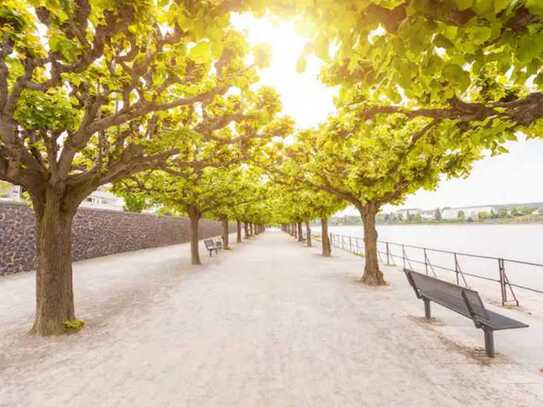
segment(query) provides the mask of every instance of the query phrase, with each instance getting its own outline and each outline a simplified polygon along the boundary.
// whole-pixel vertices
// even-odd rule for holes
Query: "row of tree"
[[[383,205],[400,203],[405,197],[421,188],[433,189],[443,177],[466,177],[473,162],[486,154],[499,154],[507,151],[503,145],[506,141],[515,140],[519,130],[530,138],[541,137],[543,110],[543,7],[538,0],[371,0],[363,2],[353,0],[338,2],[296,2],[295,14],[304,16],[304,29],[312,39],[298,65],[303,70],[307,54],[314,53],[326,63],[320,77],[324,82],[339,87],[338,112],[319,128],[299,132],[295,143],[268,153],[275,166],[272,172],[279,182],[316,193],[325,192],[358,208],[364,226],[365,264],[362,282],[373,285],[386,284],[377,260],[376,214]],[[285,223],[295,223],[299,220],[293,213]]]
[[[114,184],[121,192],[125,186],[140,185],[150,194],[159,190],[164,196],[153,195],[148,199],[190,212],[194,224],[204,212],[224,210],[209,198],[201,201],[180,196],[177,201],[173,190],[177,183],[205,188],[218,179],[207,168],[235,165],[251,154],[259,140],[286,133],[291,125],[290,119],[276,117],[281,108],[276,93],[269,89],[255,90],[258,69],[268,64],[269,54],[265,47],[250,48],[243,35],[231,28],[229,14],[241,8],[240,2],[118,0],[109,2],[93,0],[55,1],[6,0],[0,3],[0,180],[21,186],[30,197],[36,220],[37,263],[36,282],[36,315],[32,331],[41,335],[63,333],[67,322],[76,320],[73,296],[71,243],[73,218],[80,203],[100,186]],[[237,218],[249,222],[256,214],[244,214]]]
[[[504,153],[503,143],[522,131],[530,137],[540,136],[543,112],[543,10],[540,0],[381,0],[326,2],[303,0],[262,1],[118,0],[107,2],[99,0],[4,0],[0,5],[0,180],[21,186],[30,196],[36,219],[37,250],[36,317],[32,331],[44,335],[64,332],[66,322],[75,320],[72,282],[71,231],[73,218],[80,203],[99,186],[112,184],[130,205],[155,205],[190,216],[196,237],[198,219],[207,214],[227,222],[298,224],[318,217],[325,226],[327,217],[347,203],[359,209],[364,227],[366,261],[362,281],[368,284],[385,284],[377,261],[375,217],[382,205],[399,202],[419,188],[433,189],[442,177],[467,176],[473,162],[487,152]],[[230,13],[267,11],[299,20],[310,40],[297,67],[304,69],[306,55],[315,54],[324,62],[322,81],[339,87],[338,112],[319,128],[298,131],[293,144],[279,142],[292,131],[292,120],[279,116],[282,107],[274,90],[256,88],[258,69],[266,65],[270,56],[265,47],[249,47],[243,35],[231,28]],[[198,261],[193,242],[193,262]]]

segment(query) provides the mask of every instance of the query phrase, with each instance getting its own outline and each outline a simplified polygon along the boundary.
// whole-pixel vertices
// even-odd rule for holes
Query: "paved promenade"
[[[440,406],[543,406],[543,353],[540,340],[525,341],[528,330],[496,333],[497,357],[492,361],[483,356],[481,331],[474,329],[470,322],[435,306],[436,323],[422,321],[423,307],[406,284],[405,277],[394,268],[384,269],[390,286],[383,288],[366,288],[357,281],[361,273],[361,258],[337,251],[332,258],[321,258],[318,249],[306,248],[280,232],[268,232],[210,259],[202,252],[203,267],[191,266],[187,244],[82,261],[74,266],[78,316],[88,323],[80,334],[43,339],[25,334],[32,322],[34,275],[30,273],[0,279],[0,406],[90,406],[171,407],[240,406],[255,407]],[[535,325],[542,323],[534,317],[510,311],[515,317]]]

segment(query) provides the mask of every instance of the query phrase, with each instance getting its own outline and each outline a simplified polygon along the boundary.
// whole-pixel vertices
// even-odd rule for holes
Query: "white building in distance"
[[[498,212],[496,208],[491,206],[476,206],[474,207],[446,208],[442,209],[441,213],[442,219],[449,220],[455,220],[461,218],[461,214],[463,213],[463,219],[478,219],[481,213],[486,213],[490,214]]]
[[[97,190],[92,193],[82,202],[80,206],[90,208],[114,210],[119,211],[123,211],[124,202],[123,199],[116,196],[106,190]],[[22,191],[20,186],[13,186],[10,190],[0,195],[0,200],[15,201],[22,201]]]

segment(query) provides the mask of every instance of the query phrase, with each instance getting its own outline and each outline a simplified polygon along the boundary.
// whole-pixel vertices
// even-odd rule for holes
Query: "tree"
[[[115,192],[124,197],[134,197],[131,199],[146,199],[154,204],[167,208],[169,213],[176,214],[183,214],[189,216],[191,227],[191,261],[193,265],[201,265],[199,249],[199,221],[207,214],[221,206],[230,195],[231,190],[225,190],[228,167],[216,168],[206,167],[198,169],[188,168],[183,171],[183,176],[180,172],[173,177],[162,171],[157,171],[138,177],[127,179],[115,186]]]
[[[223,128],[201,126],[197,125],[191,133],[185,137],[183,147],[178,149],[176,157],[177,162],[190,163],[189,166],[178,168],[169,167],[146,172],[116,183],[115,190],[119,195],[133,199],[145,199],[154,204],[169,208],[175,213],[186,214],[191,222],[191,254],[192,264],[201,265],[199,253],[199,221],[204,216],[218,218],[223,224],[223,235],[225,246],[228,247],[229,225],[228,221],[234,214],[233,208],[246,204],[259,198],[257,185],[247,185],[257,181],[258,174],[251,173],[247,167],[241,168],[242,164],[258,154],[261,149],[273,139],[287,136],[292,129],[292,119],[278,116],[281,106],[278,94],[274,90],[265,87],[255,91],[247,89],[232,101],[232,97],[217,99],[202,107],[202,115],[207,118],[230,116],[229,111],[234,108],[244,113],[236,117],[235,126],[230,126],[230,121],[226,121]],[[248,196],[248,191],[253,191],[255,195]]]
[[[441,211],[439,208],[436,208],[434,216],[434,218],[436,221],[440,221],[442,220],[442,216]]]
[[[315,53],[328,63],[322,75],[327,84],[342,85],[341,98],[364,106],[360,113],[367,117],[380,113],[401,112],[409,117],[421,116],[451,120],[463,126],[501,126],[501,121],[506,121],[511,126],[538,137],[543,115],[543,92],[543,72],[540,61],[543,54],[543,8],[538,0],[468,1],[459,0],[391,1],[371,0],[364,2],[351,0],[340,2],[325,2],[317,4],[295,5],[295,13],[303,15],[306,32],[313,34],[313,41],[306,49],[306,53]],[[513,135],[508,131],[506,135],[494,132],[493,139],[498,142]],[[334,44],[335,53],[329,53],[330,45]]]
[[[174,160],[177,153],[176,143],[186,132],[181,123],[172,121],[168,112],[182,110],[186,116],[199,105],[227,92],[232,86],[247,87],[255,78],[255,69],[244,64],[248,48],[241,36],[229,28],[227,14],[230,10],[227,3],[203,2],[169,2],[165,5],[141,0],[108,2],[77,0],[71,2],[7,0],[0,5],[0,179],[21,186],[29,193],[36,219],[38,265],[36,276],[36,317],[32,331],[41,335],[57,334],[65,331],[65,322],[75,319],[72,282],[71,229],[73,218],[80,203],[99,186],[114,182],[141,171],[162,166],[166,160]],[[223,126],[232,118],[222,117],[210,122],[201,117],[206,127]],[[256,63],[265,55],[259,50]]]
[[[136,195],[126,195],[124,198],[124,205],[123,207],[124,211],[132,212],[137,213],[141,213],[146,207],[146,201],[145,197],[141,197]]]
[[[244,223],[251,215],[254,211],[254,206],[267,199],[269,194],[267,181],[263,176],[262,171],[252,166],[245,165],[241,168],[242,172],[237,188],[235,204],[230,204],[227,206],[220,208],[218,216],[224,219],[230,219],[236,221],[236,239],[237,243],[242,243],[242,225],[245,224],[246,234],[246,238],[249,233],[248,228],[248,224]]]
[[[275,212],[274,222],[280,224],[287,224],[296,223],[297,236],[299,232],[299,225],[303,222],[305,225],[307,238],[306,243],[308,247],[312,246],[310,222],[315,219],[320,220],[321,230],[321,247],[323,256],[328,258],[331,254],[331,246],[328,229],[328,220],[330,216],[346,207],[346,203],[334,195],[315,189],[296,178],[286,178],[284,173],[272,166],[266,166],[272,179],[272,184],[276,184],[272,191],[271,195],[278,197],[273,203],[274,212]]]
[[[432,189],[439,183],[441,173],[450,176],[465,176],[468,172],[472,161],[480,157],[480,152],[465,142],[466,134],[443,122],[411,121],[396,117],[370,122],[358,120],[357,111],[340,110],[337,116],[331,119],[326,126],[317,131],[305,131],[298,134],[298,142],[285,148],[283,154],[279,154],[278,165],[282,174],[318,190],[327,192],[353,205],[359,210],[364,225],[365,264],[362,282],[372,286],[386,284],[379,268],[377,252],[377,232],[375,226],[375,218],[380,208],[385,204],[399,204],[409,194],[421,188]]]
[[[229,235],[230,231],[229,220],[236,220],[237,243],[241,242],[241,220],[247,214],[247,210],[254,204],[266,199],[265,194],[266,189],[261,176],[260,172],[253,168],[240,166],[234,168],[227,173],[221,174],[223,178],[219,181],[223,184],[218,186],[216,181],[214,186],[215,191],[222,193],[226,191],[226,195],[210,213],[211,217],[219,219],[223,226],[223,232],[222,236],[225,249],[229,249]]]
[[[458,219],[460,220],[464,220],[465,218],[465,212],[463,210],[459,210],[457,216]]]

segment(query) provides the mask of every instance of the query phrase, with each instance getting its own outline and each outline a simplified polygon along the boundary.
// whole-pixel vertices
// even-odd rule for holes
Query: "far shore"
[[[526,219],[520,218],[511,218],[489,219],[473,221],[435,221],[401,222],[377,222],[377,226],[411,226],[422,225],[426,226],[457,225],[528,225],[532,224],[537,225],[543,224],[543,217],[539,217],[535,218]],[[362,226],[362,224],[330,224],[329,227],[354,226]]]

